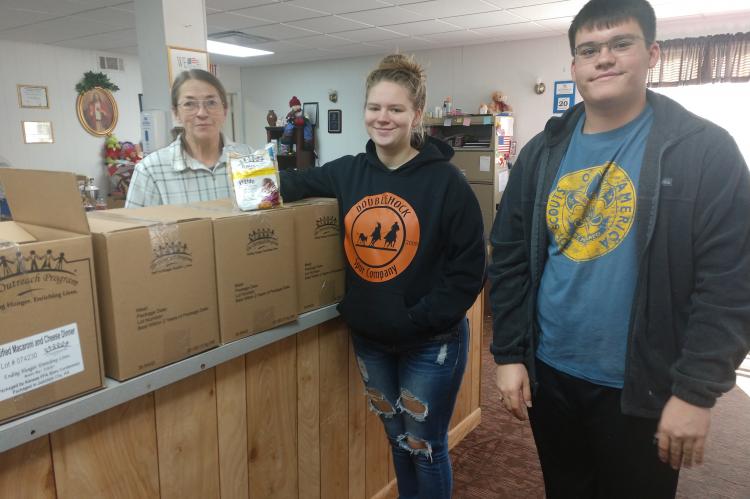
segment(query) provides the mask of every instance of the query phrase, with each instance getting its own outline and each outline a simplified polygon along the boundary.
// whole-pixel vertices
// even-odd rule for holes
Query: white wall
[[[0,156],[5,156],[14,167],[66,171],[72,171],[97,179],[97,185],[108,186],[102,156],[104,138],[91,135],[84,130],[77,119],[75,85],[82,79],[84,71],[97,70],[97,56],[106,53],[35,44],[0,41],[0,142]],[[125,71],[107,71],[111,81],[121,88],[114,95],[119,111],[119,118],[114,133],[121,140],[140,141],[138,94],[142,91],[139,65],[136,57],[113,54],[106,54],[123,58]],[[19,108],[16,84],[27,84],[47,86],[50,109]],[[21,128],[21,121],[52,121],[55,142],[51,144],[24,144]]]
[[[241,71],[240,67],[224,65],[226,66],[217,66],[217,76],[225,88],[226,93],[234,96],[234,120],[236,140],[242,142],[245,135],[244,128],[244,115],[242,111],[242,94]],[[231,126],[228,118],[224,128],[224,134],[229,135]]]
[[[318,126],[316,130],[317,150],[322,163],[346,154],[353,154],[362,150],[368,137],[362,124],[364,104],[364,78],[378,60],[375,56],[350,59],[327,61],[318,61],[305,64],[289,64],[265,67],[246,68],[242,69],[242,86],[246,142],[257,149],[266,142],[266,115],[272,108],[280,119],[285,117],[289,110],[289,100],[295,95],[303,102],[319,102]],[[342,134],[327,134],[327,109],[342,109]],[[328,89],[338,90],[338,103],[331,103],[328,99]]]

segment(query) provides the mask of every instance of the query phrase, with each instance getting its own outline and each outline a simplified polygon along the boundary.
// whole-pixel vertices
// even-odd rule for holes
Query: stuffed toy
[[[293,136],[295,127],[303,127],[304,150],[312,150],[312,127],[307,117],[303,114],[300,100],[294,95],[289,102],[290,110],[286,116],[286,124],[282,135],[281,142],[287,145],[293,144]]]
[[[508,112],[512,111],[512,107],[507,103],[507,96],[500,91],[494,91],[491,96],[492,102],[488,106],[488,112],[492,114],[498,114],[504,112]]]

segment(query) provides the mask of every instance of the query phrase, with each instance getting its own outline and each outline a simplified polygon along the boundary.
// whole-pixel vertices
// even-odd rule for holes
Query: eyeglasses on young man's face
[[[178,108],[186,114],[195,114],[199,112],[201,105],[208,113],[214,113],[223,109],[223,105],[220,99],[211,98],[202,100],[194,99],[186,100],[178,104]]]
[[[645,40],[641,37],[632,35],[623,35],[614,37],[604,42],[589,42],[578,45],[574,50],[575,58],[580,61],[589,62],[594,60],[600,53],[603,47],[607,47],[610,52],[616,55],[628,55],[634,51],[639,40]]]

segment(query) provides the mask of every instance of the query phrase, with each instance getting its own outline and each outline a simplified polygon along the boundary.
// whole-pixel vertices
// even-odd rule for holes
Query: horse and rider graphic
[[[381,222],[377,222],[369,237],[369,244],[368,241],[368,237],[364,233],[360,232],[358,236],[358,242],[356,246],[360,247],[385,250],[391,251],[395,251],[395,246],[397,239],[397,234],[401,229],[398,222],[394,222],[387,234],[383,237],[381,233],[382,229]],[[375,244],[382,240],[384,242],[379,247]]]

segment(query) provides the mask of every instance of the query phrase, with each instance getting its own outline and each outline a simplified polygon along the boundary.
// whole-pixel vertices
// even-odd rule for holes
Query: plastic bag
[[[262,149],[249,154],[241,154],[230,150],[227,155],[229,168],[228,172],[235,196],[235,201],[238,208],[244,211],[267,209],[282,206],[282,201],[279,189],[279,175],[272,144],[269,143]]]

